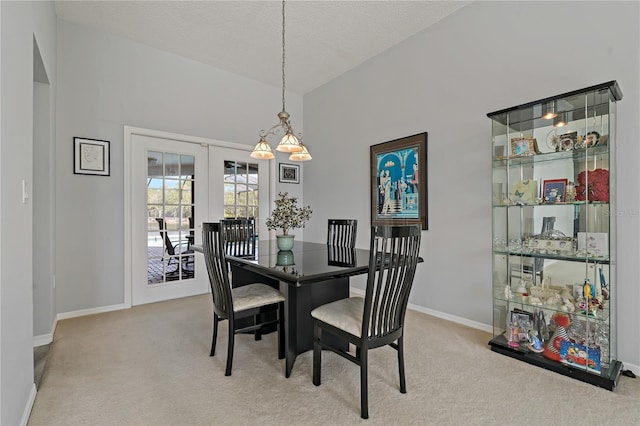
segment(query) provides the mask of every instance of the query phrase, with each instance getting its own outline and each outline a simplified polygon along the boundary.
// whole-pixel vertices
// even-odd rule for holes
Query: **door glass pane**
[[[225,218],[254,218],[257,225],[260,219],[258,215],[259,196],[258,187],[258,164],[236,161],[224,160],[224,210]]]
[[[148,151],[147,184],[148,284],[152,285],[170,281],[193,278],[195,274],[194,252],[191,248],[193,241],[195,220],[193,218],[194,206],[193,189],[195,185],[194,164],[196,158],[192,155],[184,155],[172,153]]]

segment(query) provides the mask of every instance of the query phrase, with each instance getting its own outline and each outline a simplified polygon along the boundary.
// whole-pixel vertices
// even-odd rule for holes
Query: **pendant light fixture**
[[[296,161],[307,161],[312,158],[308,150],[302,141],[302,136],[294,131],[289,119],[290,115],[286,112],[285,105],[285,5],[284,0],[282,2],[282,111],[278,114],[279,122],[266,131],[262,130],[260,133],[260,139],[250,155],[252,158],[269,160],[275,158],[274,154],[269,144],[269,140],[281,134],[283,135],[276,148],[277,151],[291,153],[289,160]]]

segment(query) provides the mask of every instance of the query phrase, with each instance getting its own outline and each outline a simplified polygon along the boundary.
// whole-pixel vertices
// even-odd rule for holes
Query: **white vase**
[[[276,235],[277,241],[277,245],[278,249],[284,251],[288,251],[292,249],[294,244],[294,240],[295,236],[293,235]]]

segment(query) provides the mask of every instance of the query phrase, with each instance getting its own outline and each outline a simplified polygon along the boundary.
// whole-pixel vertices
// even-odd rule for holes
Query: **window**
[[[224,160],[224,218],[254,218],[257,224],[259,222],[259,206],[258,173],[258,164]]]

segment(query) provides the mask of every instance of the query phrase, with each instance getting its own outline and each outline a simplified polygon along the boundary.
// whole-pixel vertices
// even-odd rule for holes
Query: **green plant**
[[[298,201],[297,197],[290,197],[287,192],[283,193],[279,193],[278,198],[274,202],[276,207],[272,212],[270,217],[266,218],[266,224],[269,230],[282,229],[283,235],[288,235],[288,231],[292,229],[304,227],[305,222],[310,219],[312,212],[311,206],[300,207],[296,206]]]

